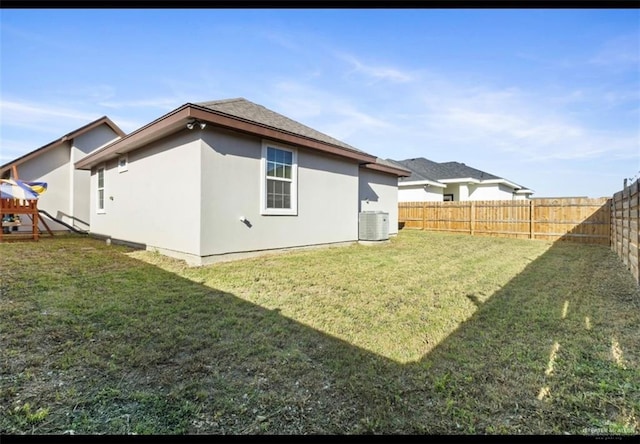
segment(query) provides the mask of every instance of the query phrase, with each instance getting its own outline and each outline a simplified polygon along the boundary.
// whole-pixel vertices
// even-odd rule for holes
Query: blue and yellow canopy
[[[0,198],[29,199],[36,199],[47,190],[47,183],[45,182],[24,181],[20,180],[4,179],[0,179]]]

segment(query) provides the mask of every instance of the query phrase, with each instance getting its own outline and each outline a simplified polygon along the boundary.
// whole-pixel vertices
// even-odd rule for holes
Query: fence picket
[[[620,258],[634,276],[637,282],[640,284],[640,232],[639,228],[640,210],[640,181],[638,179],[630,185],[625,184],[622,190],[614,194],[610,204],[611,248]]]
[[[611,210],[608,198],[557,198],[549,199],[489,201],[420,202],[399,202],[399,222],[404,223],[404,227],[424,230],[463,233],[474,235],[484,235],[549,240],[568,240],[609,245],[611,236]]]

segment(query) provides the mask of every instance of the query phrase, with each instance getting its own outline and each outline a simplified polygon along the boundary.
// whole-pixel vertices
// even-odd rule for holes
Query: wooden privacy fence
[[[426,202],[400,202],[398,218],[400,225],[405,228],[492,236],[549,240],[565,240],[606,245],[610,245],[611,221],[611,209],[608,198],[546,198],[526,200],[480,201]]]
[[[630,186],[625,186],[622,191],[617,192],[611,200],[611,249],[615,251],[634,276],[637,282],[640,283],[640,269],[639,265],[640,249],[640,236],[639,229],[640,207],[640,180],[638,180]]]

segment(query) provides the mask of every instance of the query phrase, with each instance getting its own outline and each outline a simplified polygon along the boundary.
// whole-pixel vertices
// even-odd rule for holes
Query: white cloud
[[[100,117],[95,113],[89,113],[62,107],[45,106],[33,103],[2,100],[0,103],[0,113],[3,125],[19,126],[25,128],[35,128],[42,129],[41,124],[49,122],[53,119],[57,121],[61,119],[87,123]]]
[[[607,155],[627,158],[637,154],[640,127],[634,131],[616,132],[599,128],[575,117],[573,112],[554,102],[553,97],[549,98],[539,91],[525,92],[512,88],[504,90],[453,85],[443,87],[423,93],[423,107],[419,110],[420,122],[428,128],[429,137],[456,145],[469,144],[468,148],[481,147],[504,152],[518,152],[522,157],[534,160],[569,159],[591,158]]]
[[[106,84],[90,84],[86,85],[66,85],[58,87],[56,90],[52,91],[57,97],[64,97],[66,101],[75,100],[84,103],[90,102],[92,106],[97,103],[108,100],[116,96],[117,90],[114,86]]]
[[[177,101],[176,98],[152,98],[136,100],[115,101],[111,100],[98,101],[98,105],[108,108],[116,109],[135,108],[154,108],[169,111],[185,103]]]
[[[0,161],[9,161],[47,144],[105,115],[126,132],[130,132],[149,122],[144,117],[138,120],[123,116],[100,113],[100,109],[93,112],[87,112],[80,108],[71,108],[62,106],[44,105],[26,101],[10,100],[1,100],[0,105],[0,122],[2,129],[2,139]],[[82,108],[92,108],[90,103],[82,104]]]
[[[95,113],[88,113],[80,110],[11,100],[1,100],[0,105],[0,121],[2,129],[2,139],[0,161],[5,162],[21,156],[51,142],[68,133],[101,117],[102,116]]]
[[[16,129],[32,131],[46,135],[51,135],[54,139],[62,136],[105,115],[99,111],[87,112],[82,109],[74,109],[62,106],[58,107],[50,105],[46,106],[24,101],[1,100],[0,105],[0,119],[3,129]],[[149,122],[141,119],[137,120],[115,115],[107,115],[115,123],[127,132],[137,128]],[[82,104],[83,108],[96,107],[89,103]]]
[[[344,54],[337,54],[337,57],[345,61],[352,66],[351,72],[359,73],[376,81],[380,81],[380,80],[398,83],[410,82],[414,79],[413,75],[407,72],[402,71],[394,67],[378,65],[369,65],[362,62],[352,55]]]
[[[348,142],[352,135],[360,133],[367,133],[388,129],[394,126],[390,122],[375,116],[362,110],[356,101],[344,96],[335,94],[293,81],[291,82],[281,82],[275,85],[272,101],[274,110],[338,139]]]
[[[403,158],[422,156],[439,161],[452,160],[471,162],[482,157],[501,156],[516,162],[533,162],[539,165],[555,161],[574,161],[606,158],[615,159],[637,159],[640,142],[640,128],[615,131],[603,123],[599,125],[590,110],[627,94],[620,90],[610,90],[611,99],[586,88],[568,91],[562,101],[555,92],[548,93],[544,88],[527,90],[509,85],[505,87],[465,83],[452,77],[426,72],[402,84],[391,84],[382,89],[363,85],[359,89],[340,94],[326,91],[340,91],[339,85],[329,88],[308,84],[299,79],[280,82],[273,89],[272,108],[299,121],[380,157]],[[576,100],[580,102],[580,113],[574,108]]]

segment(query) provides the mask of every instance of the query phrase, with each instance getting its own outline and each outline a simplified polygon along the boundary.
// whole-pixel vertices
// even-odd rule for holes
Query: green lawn
[[[46,237],[37,242],[0,243],[0,433],[15,434],[526,434],[629,435],[640,432],[640,289],[615,253],[602,246],[442,234],[403,230],[390,243],[299,251],[195,268],[152,252],[136,251],[76,235]]]

